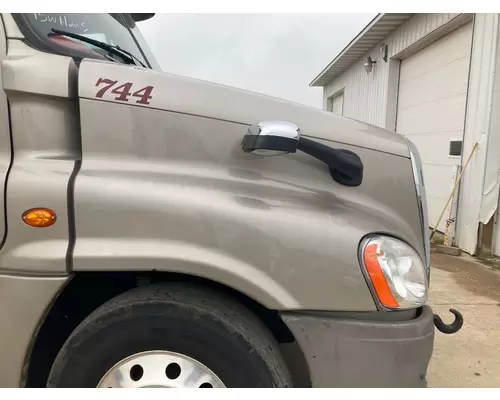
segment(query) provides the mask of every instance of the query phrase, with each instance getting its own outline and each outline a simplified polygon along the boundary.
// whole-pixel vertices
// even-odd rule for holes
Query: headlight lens
[[[384,307],[394,309],[414,308],[422,305],[426,302],[428,289],[426,271],[423,263],[416,251],[407,244],[394,238],[380,235],[366,238],[361,245],[363,263],[380,302]]]

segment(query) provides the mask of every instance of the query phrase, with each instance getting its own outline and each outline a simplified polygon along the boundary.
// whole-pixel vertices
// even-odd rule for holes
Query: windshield
[[[53,34],[52,29],[69,32],[80,35],[115,46],[119,47],[131,53],[145,65],[152,66],[146,54],[150,52],[135,23],[129,14],[113,14],[71,13],[58,14],[50,13],[21,14],[20,27],[27,38],[36,47],[40,47],[44,50],[67,55],[78,58],[112,59],[119,62],[127,62],[124,58],[114,52],[110,52],[77,39]]]

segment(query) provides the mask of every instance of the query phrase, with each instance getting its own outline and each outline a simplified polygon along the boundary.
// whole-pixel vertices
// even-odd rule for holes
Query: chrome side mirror
[[[295,153],[299,150],[323,162],[329,167],[332,178],[337,182],[345,186],[358,186],[362,183],[363,177],[363,164],[361,158],[355,153],[346,149],[337,149],[305,137],[301,138],[301,133],[299,128],[295,124],[282,121],[266,121],[250,126],[241,143],[242,148],[244,152],[261,155],[278,155],[282,154]]]
[[[270,156],[297,152],[300,136],[300,130],[295,124],[283,121],[265,121],[250,126],[241,143],[243,151],[248,153]]]

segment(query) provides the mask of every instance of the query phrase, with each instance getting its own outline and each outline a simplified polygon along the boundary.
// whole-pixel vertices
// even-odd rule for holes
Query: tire
[[[254,314],[228,296],[202,286],[177,282],[145,286],[128,291],[108,301],[88,316],[68,338],[55,359],[48,380],[48,387],[96,388],[106,372],[120,361],[134,354],[148,351],[163,350],[190,357],[208,367],[222,382],[225,387],[244,388],[292,387],[291,375],[280,353],[278,344],[270,332]]]

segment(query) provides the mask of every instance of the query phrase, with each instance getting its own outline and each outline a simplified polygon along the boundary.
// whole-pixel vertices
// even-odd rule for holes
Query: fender
[[[277,282],[260,270],[242,261],[228,255],[219,253],[211,249],[204,248],[183,242],[151,239],[128,239],[78,238],[76,244],[73,256],[73,271],[157,271],[177,273],[182,273],[209,279],[223,284],[245,294],[270,309],[278,310],[299,308],[299,302]]]
[[[347,146],[340,140],[346,133],[333,121],[325,114],[302,110],[304,118],[300,118],[290,104],[285,107],[279,102],[228,88],[204,84],[137,68],[82,61],[79,71],[79,100],[81,124],[82,164],[74,184],[75,248],[72,268],[76,271],[117,271],[155,270],[180,272],[210,278],[242,292],[268,308],[283,310],[350,311],[377,311],[357,256],[361,238],[370,233],[384,231],[409,243],[424,257],[421,226],[411,164],[405,139],[399,138],[395,156],[388,156],[388,147],[381,152],[352,144]],[[335,183],[325,163],[303,152],[284,157],[262,157],[242,151],[241,142],[250,124],[277,119],[295,124],[324,145],[356,152],[364,164],[363,185],[353,188]],[[358,140],[357,129],[345,126],[351,132],[347,141]],[[398,190],[406,200],[397,202],[391,193]],[[123,100],[120,93],[123,88],[128,88]],[[317,121],[320,116],[325,118],[324,124]]]

